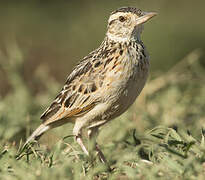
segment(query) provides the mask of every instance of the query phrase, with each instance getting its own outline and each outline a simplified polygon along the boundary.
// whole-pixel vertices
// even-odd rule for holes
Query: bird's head
[[[109,18],[108,22],[107,37],[112,40],[114,41],[123,42],[128,41],[132,39],[139,39],[139,35],[140,35],[143,28],[143,24],[157,14],[158,13],[152,12],[144,12],[139,9],[131,7],[124,7],[122,8],[115,10],[117,11],[112,12]]]

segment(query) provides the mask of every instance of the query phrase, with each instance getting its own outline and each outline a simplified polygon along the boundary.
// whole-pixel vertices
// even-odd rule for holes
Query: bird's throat
[[[107,34],[108,39],[117,43],[124,43],[130,41],[130,38],[128,37],[124,37],[118,36],[108,33]]]
[[[122,36],[117,36],[119,35],[112,34],[108,32],[107,35],[108,39],[117,43],[123,43],[133,41],[137,42],[135,41],[141,41],[141,34],[142,30],[140,27],[140,30],[138,29],[134,31],[133,32],[130,36],[126,35]]]

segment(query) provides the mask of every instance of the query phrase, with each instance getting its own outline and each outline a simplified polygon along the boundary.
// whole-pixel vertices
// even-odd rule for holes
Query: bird
[[[121,7],[111,13],[108,20],[107,29],[104,40],[97,49],[91,52],[78,63],[67,78],[63,87],[54,100],[41,116],[42,122],[40,126],[32,133],[25,143],[25,145],[34,140],[38,140],[46,131],[60,126],[66,123],[74,123],[73,132],[75,139],[82,149],[85,154],[89,156],[89,152],[84,144],[83,139],[83,131],[87,132],[87,136],[90,140],[94,139],[95,147],[101,161],[106,162],[105,156],[104,156],[97,143],[96,138],[100,127],[124,113],[135,101],[144,87],[149,73],[149,68],[150,66],[148,53],[141,39],[141,35],[145,22],[158,14],[155,12],[146,12],[134,7]]]

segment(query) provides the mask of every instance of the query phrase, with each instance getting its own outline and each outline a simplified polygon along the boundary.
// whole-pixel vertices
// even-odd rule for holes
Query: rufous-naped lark
[[[89,154],[87,149],[84,145],[82,139],[82,130],[87,132],[89,138],[95,139],[99,128],[100,127],[111,120],[117,117],[127,110],[133,103],[142,90],[146,82],[149,69],[149,60],[147,52],[140,36],[143,29],[143,24],[157,14],[153,12],[145,12],[133,7],[123,7],[111,13],[108,21],[107,32],[102,44],[95,50],[90,53],[79,62],[68,77],[65,84],[60,92],[52,103],[41,116],[42,123],[27,140],[25,145],[29,143],[30,141],[38,139],[41,135],[50,129],[57,127],[69,122],[74,123],[73,134],[84,152],[88,155]],[[103,162],[106,161],[96,142],[95,148]]]

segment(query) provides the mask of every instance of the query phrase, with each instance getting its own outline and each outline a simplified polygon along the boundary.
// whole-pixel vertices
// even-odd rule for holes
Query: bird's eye
[[[119,16],[119,21],[123,22],[127,19],[125,17],[121,16]]]

